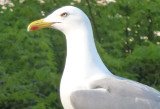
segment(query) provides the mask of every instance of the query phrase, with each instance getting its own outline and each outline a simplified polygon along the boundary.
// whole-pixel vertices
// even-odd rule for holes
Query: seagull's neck
[[[103,70],[102,72],[108,73],[110,76],[111,74],[107,69],[103,63],[97,51],[93,37],[93,33],[92,31],[91,24],[84,24],[86,23],[79,25],[79,28],[75,29],[71,32],[67,34],[66,33],[67,47],[67,54],[65,68],[65,72],[67,69],[68,73],[75,73],[77,76],[78,74],[76,72],[79,70],[81,73],[82,76],[84,71],[85,75],[87,75],[87,73],[94,73],[92,75],[97,72],[92,70],[96,67],[98,69]],[[88,74],[89,75],[91,74]]]
[[[70,95],[72,92],[73,91],[79,89],[89,89],[90,87],[91,82],[95,80],[101,79],[107,76],[108,75],[112,75],[105,66],[100,58],[100,57],[96,49],[95,43],[94,42],[92,29],[89,20],[87,23],[89,22],[89,24],[85,24],[85,22],[83,22],[77,27],[72,26],[72,29],[73,31],[65,33],[66,38],[67,42],[67,51],[66,62],[63,74],[61,81],[60,90],[62,103],[64,107],[70,107],[67,109],[73,109],[70,102]]]

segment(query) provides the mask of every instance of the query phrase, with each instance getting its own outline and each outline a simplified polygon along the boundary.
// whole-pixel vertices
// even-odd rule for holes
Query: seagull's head
[[[87,16],[85,15],[83,11],[80,10],[80,9],[73,6],[65,6],[56,10],[45,18],[35,21],[29,24],[28,29],[28,31],[34,31],[44,28],[53,28],[59,30],[64,33],[65,33],[71,30],[72,31],[74,31],[74,29],[78,28],[82,25],[86,24],[89,20]]]

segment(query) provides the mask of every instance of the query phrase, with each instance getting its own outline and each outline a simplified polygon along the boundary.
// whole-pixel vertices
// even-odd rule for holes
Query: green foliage
[[[141,82],[154,87],[157,86],[157,88],[159,88],[160,82],[160,69],[159,67],[160,63],[159,59],[160,61],[160,46],[158,46],[150,42],[146,42],[148,43],[148,46],[136,46],[135,49],[131,55],[130,55],[126,58],[127,62],[128,62],[126,67],[127,67],[129,72],[138,74],[137,76],[137,80]]]
[[[22,4],[21,5],[18,1],[14,1],[15,7],[13,7],[13,12],[10,12],[10,10],[4,10],[4,12],[0,18],[1,22],[0,29],[1,27],[0,42],[0,88],[0,108],[3,109],[8,109],[6,108],[13,109],[47,109],[52,107],[56,109],[61,107],[58,93],[59,91],[59,86],[60,76],[57,72],[59,71],[57,66],[59,66],[55,55],[58,55],[54,51],[54,46],[57,45],[52,37],[56,37],[56,35],[60,34],[55,32],[54,36],[50,35],[54,33],[51,33],[49,29],[48,31],[44,30],[33,33],[29,33],[25,30],[27,30],[27,26],[31,20],[40,19],[42,16],[39,10],[42,8],[42,4],[36,1],[27,1]],[[61,40],[61,45],[63,41],[65,40]]]
[[[66,47],[65,39],[63,34],[57,31],[50,29],[45,29],[38,31],[29,33],[26,31],[27,27],[30,22],[44,17],[41,13],[43,11],[47,15],[56,9],[62,6],[71,4],[71,3],[80,8],[88,15],[91,20],[94,31],[97,48],[103,61],[111,72],[117,75],[135,80],[156,88],[160,90],[160,51],[160,37],[154,32],[160,31],[160,18],[159,16],[160,12],[159,8],[160,4],[160,0],[117,0],[117,2],[110,3],[106,5],[98,5],[96,0],[83,0],[79,3],[72,0],[43,0],[46,2],[41,3],[37,0],[26,0],[22,3],[19,3],[19,0],[14,0],[13,2],[15,6],[5,5],[8,9],[4,10],[0,7],[0,78],[0,108],[3,109],[62,109],[62,107],[59,98],[59,84],[65,61]]]

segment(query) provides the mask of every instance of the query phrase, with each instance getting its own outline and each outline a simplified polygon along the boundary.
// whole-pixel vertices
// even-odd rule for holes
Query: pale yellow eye
[[[65,12],[60,15],[60,16],[64,17],[68,16],[68,13]]]

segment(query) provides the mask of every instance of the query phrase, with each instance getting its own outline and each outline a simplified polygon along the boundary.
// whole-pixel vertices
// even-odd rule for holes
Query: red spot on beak
[[[34,31],[35,31],[39,29],[39,27],[35,26],[34,26],[30,29]]]

